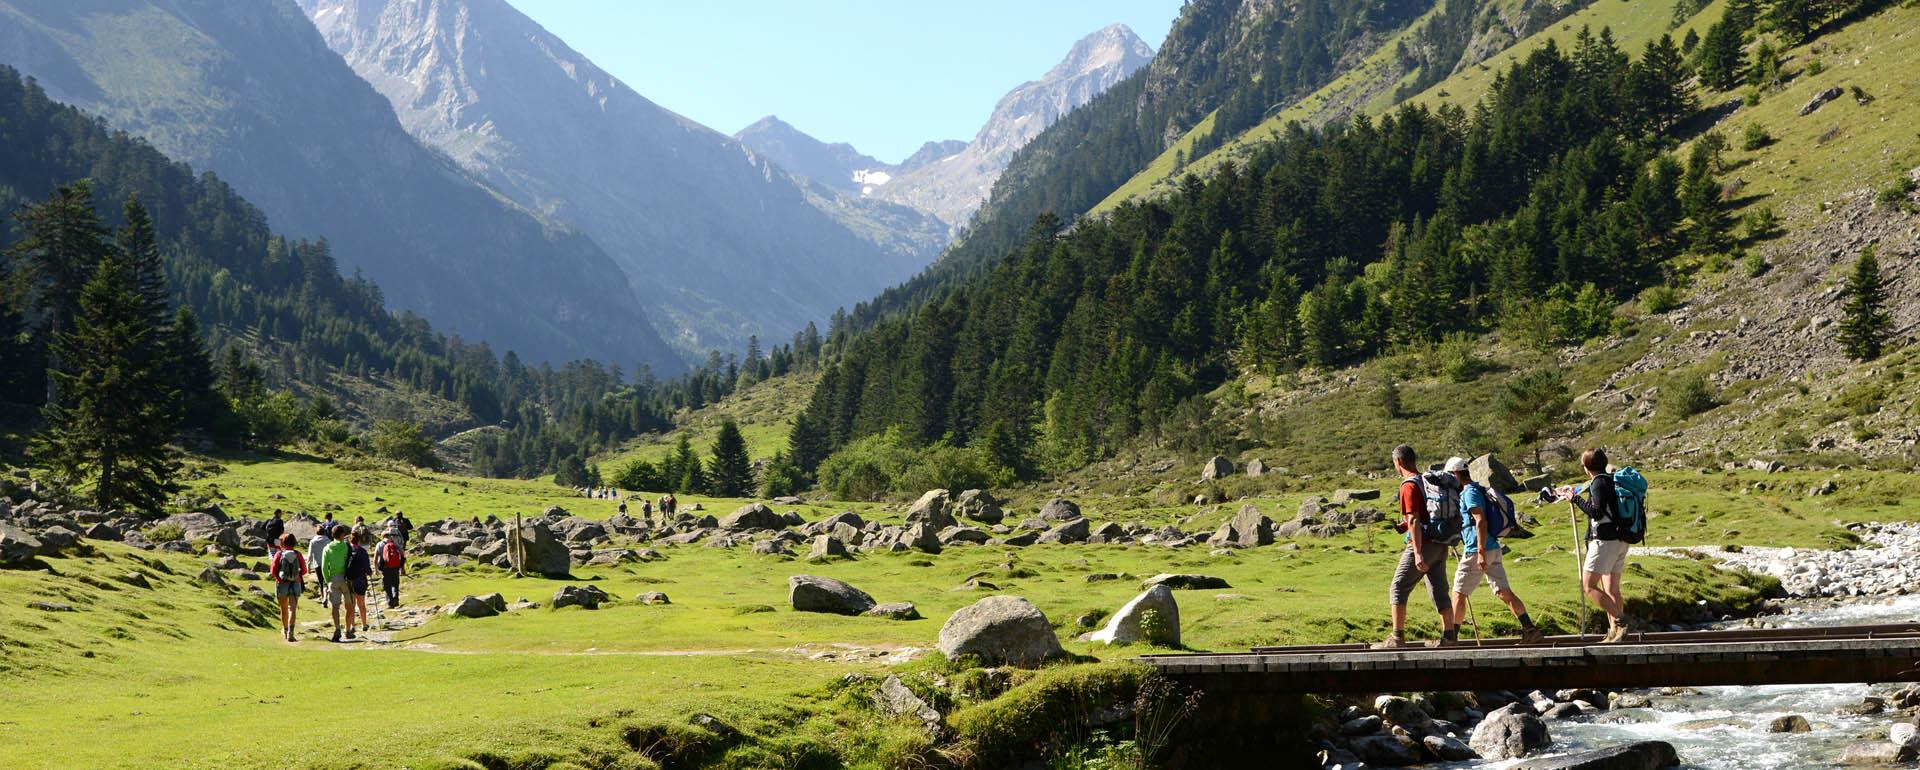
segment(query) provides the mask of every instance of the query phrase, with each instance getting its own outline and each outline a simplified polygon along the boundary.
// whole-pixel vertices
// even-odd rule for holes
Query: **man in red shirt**
[[[1414,586],[1423,579],[1427,582],[1432,600],[1440,616],[1443,635],[1441,639],[1430,642],[1429,646],[1446,646],[1454,642],[1457,628],[1452,616],[1452,603],[1447,582],[1447,545],[1431,535],[1430,519],[1427,507],[1425,482],[1415,468],[1417,462],[1414,451],[1410,446],[1403,444],[1393,448],[1392,462],[1403,478],[1398,496],[1402,519],[1398,528],[1406,534],[1406,546],[1403,550],[1390,589],[1392,631],[1386,639],[1373,645],[1374,649],[1390,649],[1408,646],[1404,634],[1407,616],[1407,600]],[[1443,512],[1443,515],[1457,515],[1457,512]]]

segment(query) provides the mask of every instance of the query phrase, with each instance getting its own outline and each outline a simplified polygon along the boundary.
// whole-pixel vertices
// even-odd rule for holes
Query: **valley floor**
[[[1384,586],[1399,544],[1391,532],[1376,530],[1210,555],[1208,548],[1096,545],[949,548],[943,554],[870,554],[822,565],[699,545],[661,548],[663,560],[574,571],[620,601],[596,611],[525,609],[474,621],[443,616],[379,634],[380,643],[333,644],[311,635],[289,645],[236,609],[248,583],[231,592],[194,581],[208,559],[94,543],[91,555],[47,558],[42,569],[0,571],[0,765],[11,768],[144,767],[548,767],[565,760],[589,767],[651,767],[646,741],[704,712],[754,738],[709,760],[723,767],[897,766],[910,741],[842,689],[847,676],[938,665],[931,650],[947,615],[993,592],[1025,596],[1046,612],[1073,653],[1118,662],[1146,650],[1076,643],[1078,617],[1112,611],[1138,592],[1140,579],[1161,572],[1201,573],[1227,579],[1231,589],[1179,592],[1185,644],[1196,651],[1376,638],[1385,629]],[[1896,473],[1655,473],[1654,544],[1844,546],[1856,543],[1848,522],[1914,520],[1914,481]],[[450,516],[533,514],[554,503],[591,518],[613,514],[613,502],[573,497],[545,482],[507,482],[345,469],[304,460],[235,461],[195,486],[237,517],[339,504],[341,521],[392,505],[419,522]],[[1730,613],[1754,606],[1767,582],[1716,570],[1703,560],[1646,556],[1635,558],[1626,582],[1636,611],[1654,616],[1689,617],[1701,600]],[[1577,612],[1565,510],[1522,508],[1540,516],[1535,538],[1512,543],[1515,588],[1549,628],[1569,629]],[[901,621],[800,613],[787,608],[787,577],[804,572],[841,578],[884,601],[914,601],[925,620]],[[564,581],[513,578],[493,568],[424,568],[406,587],[406,603],[418,609],[495,591],[545,604]],[[1175,524],[1205,535],[1240,507],[1138,507],[1114,497],[1079,500],[1091,520]],[[1290,520],[1303,495],[1276,493],[1246,500],[1277,521]],[[797,508],[809,521],[849,507],[871,518],[898,518],[901,509],[833,504]],[[1478,613],[1489,634],[1511,631],[1513,621],[1488,603]],[[1430,610],[1416,608],[1414,636],[1434,634]],[[671,605],[642,605],[631,598],[648,590],[668,593]],[[686,498],[722,515],[743,501]],[[1832,479],[1838,491],[1810,498],[1804,490]],[[151,589],[124,582],[131,572],[146,574]],[[302,620],[321,619],[315,603],[305,601]],[[72,611],[46,611],[30,602],[66,604]],[[1391,481],[1341,482],[1385,489]],[[972,579],[998,588],[967,588]]]

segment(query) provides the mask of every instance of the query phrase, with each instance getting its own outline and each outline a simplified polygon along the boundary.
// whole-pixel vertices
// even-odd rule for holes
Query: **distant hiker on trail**
[[[619,514],[624,515],[628,513],[628,508],[627,503],[623,501],[617,506],[617,510]]]
[[[284,638],[289,642],[295,641],[295,630],[297,622],[297,607],[307,571],[307,562],[298,549],[293,535],[283,533],[277,542],[278,548],[273,557],[272,570],[276,583],[276,598],[278,603]]]
[[[1442,519],[1458,519],[1451,513],[1436,517],[1431,514],[1429,503],[1431,482],[1416,470],[1417,461],[1413,448],[1404,444],[1393,448],[1392,462],[1403,477],[1398,494],[1401,520],[1395,527],[1405,533],[1406,542],[1390,586],[1390,598],[1392,631],[1386,639],[1373,645],[1374,649],[1392,649],[1408,646],[1404,636],[1408,597],[1415,584],[1425,579],[1444,632],[1441,639],[1429,642],[1429,646],[1439,647],[1453,644],[1457,638],[1457,627],[1451,612],[1452,604],[1446,583],[1447,538],[1442,537]]]
[[[397,608],[399,604],[399,595],[400,579],[405,573],[405,558],[404,547],[397,541],[398,531],[390,528],[376,550],[376,562],[381,574],[384,595],[389,609]]]
[[[323,523],[316,528],[316,533],[309,542],[306,558],[307,562],[315,572],[315,598],[325,602],[327,581],[323,560],[324,551],[331,542],[331,524]]]
[[[343,525],[336,525],[332,533],[341,539],[336,539],[326,545],[320,559],[322,579],[327,583],[326,601],[331,610],[334,627],[332,637],[333,642],[341,641],[341,618],[343,606],[347,609],[347,621],[346,638],[351,639],[355,636],[351,626],[352,615],[351,602],[351,586],[346,573],[351,556],[352,547],[343,539],[347,536],[347,528]]]
[[[403,552],[410,539],[410,535],[414,528],[413,524],[406,518],[403,512],[397,512],[395,515],[396,523],[399,529],[398,538],[398,542]]]
[[[349,608],[352,613],[348,619],[348,628],[351,635],[356,616],[362,633],[370,629],[367,607],[367,595],[370,589],[370,581],[372,573],[372,561],[366,546],[369,536],[364,532],[355,532],[352,538],[348,565],[346,571],[350,586],[351,603]]]
[[[1471,480],[1468,461],[1456,456],[1446,463],[1444,470],[1454,475],[1463,487],[1458,508],[1462,523],[1463,554],[1454,577],[1452,610],[1457,623],[1469,617],[1469,599],[1483,579],[1517,618],[1521,626],[1520,638],[1527,643],[1539,643],[1545,636],[1534,624],[1524,604],[1512,590],[1503,562],[1503,550],[1498,537],[1513,526],[1512,503],[1499,492],[1490,490]]]
[[[1646,490],[1644,479],[1630,467],[1614,473],[1608,471],[1608,458],[1603,448],[1596,447],[1581,454],[1581,463],[1591,480],[1584,490],[1574,489],[1570,501],[1589,518],[1587,552],[1583,568],[1583,589],[1588,597],[1608,615],[1610,629],[1601,640],[1605,644],[1624,641],[1629,631],[1629,622],[1625,614],[1621,582],[1630,545],[1644,540],[1645,525],[1644,506]]]
[[[282,511],[276,508],[273,512],[272,517],[266,524],[266,539],[271,550],[278,547],[285,531],[285,522]]]
[[[642,499],[641,506],[642,517],[650,521],[653,511],[653,506],[651,501]]]

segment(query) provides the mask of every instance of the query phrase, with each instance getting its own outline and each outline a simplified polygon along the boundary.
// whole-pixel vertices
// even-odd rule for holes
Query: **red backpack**
[[[382,543],[379,550],[381,566],[387,568],[399,568],[402,564],[403,558],[397,543],[389,540]]]

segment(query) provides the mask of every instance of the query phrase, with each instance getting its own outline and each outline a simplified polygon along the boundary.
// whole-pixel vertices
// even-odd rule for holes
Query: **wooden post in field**
[[[515,577],[524,577],[525,571],[525,558],[522,523],[522,515],[515,513],[515,519],[514,530],[509,544],[510,548],[510,554],[513,564]]]

